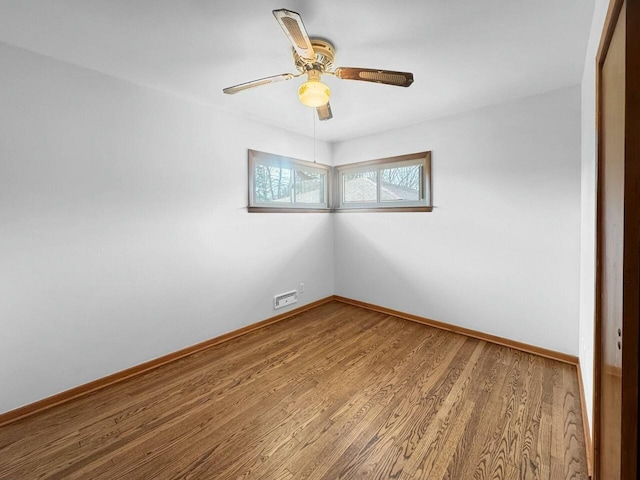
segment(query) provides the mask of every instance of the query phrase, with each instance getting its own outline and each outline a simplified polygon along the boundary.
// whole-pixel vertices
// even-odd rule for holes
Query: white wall
[[[333,223],[329,214],[247,214],[247,147],[309,160],[314,149],[310,139],[238,118],[232,115],[5,45],[0,43],[0,273],[0,413],[274,315],[271,297],[305,282],[306,290],[297,306],[333,294]],[[319,142],[317,155],[320,162],[330,163],[330,145]]]
[[[432,150],[434,211],[430,213],[342,213],[334,215],[336,294],[575,355],[578,351],[580,232],[580,86],[575,86],[452,117],[334,145],[334,165],[427,150]]]
[[[580,311],[579,354],[587,406],[587,415],[591,426],[593,410],[594,317],[595,297],[595,258],[596,214],[596,155],[597,151],[595,65],[597,52],[609,2],[608,0],[596,0],[585,62],[582,82],[581,103],[582,107],[581,150],[581,218],[580,279]]]

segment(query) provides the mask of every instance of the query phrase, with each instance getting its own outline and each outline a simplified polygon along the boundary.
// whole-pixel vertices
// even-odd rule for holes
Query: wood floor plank
[[[585,451],[585,438],[580,410],[581,404],[578,394],[579,389],[577,376],[569,365],[563,367],[564,394],[562,418],[564,422],[563,440],[564,452],[563,473],[565,479],[574,479],[585,478],[587,474],[581,454]]]
[[[436,378],[441,386],[447,379],[442,376],[449,370],[445,367],[454,359],[458,350],[465,342],[465,338],[458,338],[449,344],[447,349],[433,352],[419,370],[411,368],[411,376],[391,378],[385,389],[378,391],[372,399],[376,416],[360,429],[349,428],[348,433],[352,434],[358,431],[358,436],[348,440],[342,435],[338,435],[334,442],[329,443],[317,458],[327,458],[331,461],[324,461],[321,466],[317,466],[318,460],[312,459],[312,465],[307,465],[306,469],[314,468],[316,472],[327,470],[327,479],[343,473],[356,479],[358,472],[368,467],[362,465],[373,456],[389,436],[396,425],[407,419],[420,398],[426,395],[425,388]],[[432,414],[435,402],[431,401],[429,408],[420,410],[423,415]]]
[[[423,423],[422,428],[417,429],[415,433],[424,432],[421,438],[412,439],[416,443],[415,452],[410,456],[405,455],[406,462],[402,465],[402,471],[414,472],[415,479],[428,479],[442,476],[439,472],[444,469],[444,464],[434,472],[437,462],[444,462],[443,453],[451,455],[452,451],[446,448],[447,443],[452,446],[457,445],[459,433],[466,425],[473,411],[464,409],[473,406],[468,396],[468,388],[472,382],[481,355],[486,344],[485,342],[477,342],[474,350],[453,387],[444,400],[434,419]],[[396,470],[401,466],[397,465]]]
[[[419,480],[586,479],[586,461],[577,377],[573,366],[342,303],[330,302],[291,318],[250,333],[74,401],[0,428],[0,479],[220,479],[282,480],[301,479],[392,479]]]
[[[474,466],[462,461],[469,456],[475,457],[479,456],[483,442],[491,429],[490,425],[495,416],[492,412],[492,408],[500,398],[500,389],[496,388],[503,383],[508,373],[504,360],[506,348],[492,344],[487,346],[480,368],[483,373],[481,381],[477,381],[472,384],[469,395],[474,399],[474,412],[465,426],[464,432],[457,445],[443,477],[446,480],[454,480],[461,479],[473,474]]]
[[[473,462],[463,462],[458,470],[462,472],[459,478],[475,478],[482,479],[491,478],[491,473],[499,463],[498,448],[504,439],[503,434],[509,419],[510,407],[517,378],[517,353],[506,350],[498,365],[498,377],[490,390],[485,393],[489,396],[483,410],[479,412],[478,428],[473,431],[473,436],[470,440],[471,446],[467,455],[477,460]]]

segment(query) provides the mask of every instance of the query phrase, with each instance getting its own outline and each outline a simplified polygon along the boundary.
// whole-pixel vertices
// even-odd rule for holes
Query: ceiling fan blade
[[[339,67],[334,72],[335,76],[342,79],[354,80],[372,82],[397,86],[408,87],[414,82],[413,73],[374,69],[343,67]]]
[[[320,106],[316,108],[319,120],[324,121],[328,120],[332,118],[333,118],[330,103],[328,102],[327,104]]]
[[[293,47],[300,57],[310,60],[315,60],[315,53],[310,40],[303,23],[301,17],[298,13],[284,9],[273,10],[273,14],[291,42]]]
[[[227,94],[234,94],[241,91],[257,87],[268,84],[274,83],[291,79],[298,76],[290,73],[283,74],[267,77],[229,87],[223,89],[223,92]]]

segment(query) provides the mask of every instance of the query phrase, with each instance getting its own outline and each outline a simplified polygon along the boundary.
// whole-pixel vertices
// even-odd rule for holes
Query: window
[[[325,165],[304,161],[257,151],[249,150],[249,211],[293,211],[312,210],[327,211],[329,207],[329,187],[328,182],[330,167]]]
[[[415,154],[344,165],[336,167],[337,190],[336,209],[341,210],[363,209],[381,211],[431,211],[430,158],[430,151]]]
[[[345,165],[334,167],[257,151],[249,150],[249,212],[359,211],[431,211],[431,171],[430,152],[425,152]]]

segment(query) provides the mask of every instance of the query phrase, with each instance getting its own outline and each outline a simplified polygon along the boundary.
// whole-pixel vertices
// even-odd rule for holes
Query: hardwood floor
[[[334,301],[292,318],[251,333],[33,417],[0,428],[0,479],[155,479],[174,478],[287,480],[292,479],[451,479],[587,479],[586,459],[576,371],[573,366]]]

